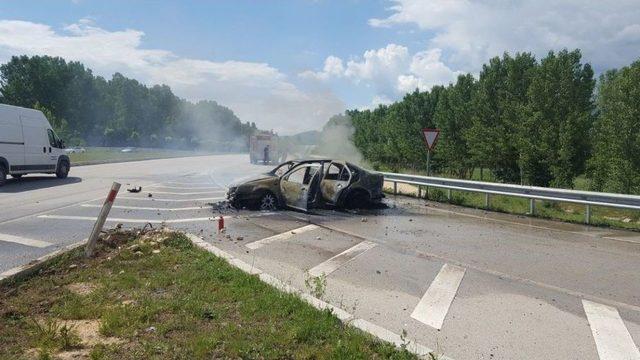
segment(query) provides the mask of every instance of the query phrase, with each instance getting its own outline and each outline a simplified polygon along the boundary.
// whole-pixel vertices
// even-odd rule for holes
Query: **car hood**
[[[230,184],[230,187],[236,187],[243,184],[255,181],[270,179],[276,178],[276,176],[268,173],[266,173],[262,174],[254,175],[242,178],[235,181]]]

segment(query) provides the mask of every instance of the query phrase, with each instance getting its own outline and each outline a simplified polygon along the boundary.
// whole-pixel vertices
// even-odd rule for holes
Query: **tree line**
[[[160,147],[186,149],[200,149],[218,151],[246,150],[249,136],[256,131],[255,123],[242,122],[231,110],[212,101],[200,101],[195,103],[179,98],[165,85],[147,86],[116,72],[110,80],[95,75],[80,62],[68,62],[59,57],[39,56],[13,56],[10,61],[0,66],[0,103],[39,109],[45,113],[57,133],[71,145]]]
[[[488,171],[497,181],[530,185],[572,188],[578,176],[586,175],[592,190],[640,194],[640,60],[623,69],[605,72],[596,83],[591,65],[582,61],[580,50],[549,52],[539,61],[530,53],[505,54],[491,59],[482,69],[477,80],[472,74],[460,75],[454,83],[408,94],[400,101],[371,110],[347,110],[354,128],[353,141],[366,159],[377,167],[384,167],[393,170],[426,169],[426,151],[420,129],[430,127],[440,128],[441,132],[433,155],[432,169],[439,173],[468,179],[478,169]]]

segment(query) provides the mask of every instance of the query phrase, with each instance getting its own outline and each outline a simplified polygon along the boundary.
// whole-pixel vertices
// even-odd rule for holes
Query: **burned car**
[[[327,207],[348,208],[365,207],[379,202],[383,197],[383,175],[367,171],[349,162],[328,160],[300,160],[288,161],[279,165],[269,172],[230,186],[227,197],[231,204],[238,209],[244,207],[263,210],[270,210],[282,207],[286,207],[304,211],[316,207]]]

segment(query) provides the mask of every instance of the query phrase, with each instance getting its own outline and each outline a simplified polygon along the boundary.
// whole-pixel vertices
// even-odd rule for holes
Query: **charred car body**
[[[283,163],[267,173],[230,186],[227,196],[231,204],[237,208],[245,207],[266,210],[285,207],[306,211],[314,207],[328,207],[349,208],[362,207],[379,202],[382,198],[383,175],[367,171],[351,163],[326,159],[328,160],[296,160]]]

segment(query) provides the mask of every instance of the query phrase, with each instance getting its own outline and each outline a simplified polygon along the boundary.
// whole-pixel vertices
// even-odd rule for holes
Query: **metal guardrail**
[[[421,196],[422,186],[447,189],[447,199],[451,199],[451,190],[485,193],[485,207],[489,208],[490,200],[490,195],[501,195],[525,198],[530,200],[530,214],[535,214],[535,200],[544,200],[582,204],[586,205],[585,218],[585,223],[590,224],[591,206],[601,206],[636,210],[640,210],[640,196],[632,195],[550,188],[475,181],[393,173],[383,173],[384,181],[393,183],[394,196],[397,192],[397,183],[413,184],[418,186],[418,196]]]

